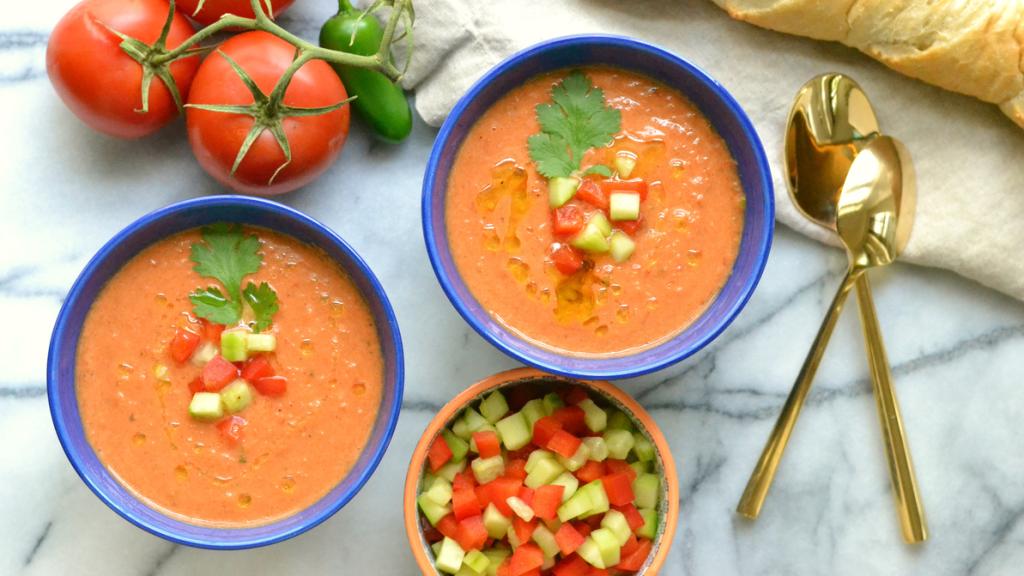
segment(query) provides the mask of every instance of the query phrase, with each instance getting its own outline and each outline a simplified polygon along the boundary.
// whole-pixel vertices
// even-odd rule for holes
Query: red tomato
[[[203,25],[207,25],[216,21],[223,15],[230,14],[247,18],[253,18],[254,14],[251,8],[250,0],[202,0],[202,5],[196,13],[201,0],[178,0],[176,4],[179,11]],[[262,0],[264,12],[273,18],[275,18],[292,4],[294,0]]]
[[[595,207],[603,210],[607,210],[609,205],[608,197],[603,188],[593,181],[594,180],[586,179],[581,182],[575,197],[579,200],[586,202]]]
[[[247,423],[245,419],[236,415],[223,420],[217,424],[217,428],[225,439],[230,444],[236,444],[241,438],[243,429]]]
[[[228,361],[218,354],[211,359],[204,367],[202,373],[202,379],[207,391],[215,392],[223,388],[229,383],[238,377],[239,371],[237,367],[232,363]]]
[[[284,394],[287,389],[287,378],[283,376],[265,376],[259,378],[252,382],[253,385],[260,394],[268,396],[279,396]]]
[[[172,339],[169,346],[171,356],[174,361],[180,364],[186,362],[194,353],[200,342],[200,336],[197,334],[187,329],[179,328]]]
[[[570,235],[580,231],[584,226],[584,219],[582,210],[577,206],[573,204],[567,204],[553,211],[553,232],[557,235]]]
[[[238,192],[269,195],[285,193],[309,183],[325,171],[336,158],[347,138],[350,113],[348,105],[328,113],[312,116],[284,118],[282,123],[292,154],[291,162],[270,182],[275,173],[284,163],[286,158],[274,136],[266,129],[255,140],[233,176],[231,170],[241,145],[254,124],[253,116],[188,108],[186,119],[189,139],[194,153],[201,166],[217,181]],[[254,31],[232,37],[219,47],[219,51],[231,57],[253,80],[263,93],[269,95],[282,74],[292,61],[296,49],[292,45],[266,32]],[[189,97],[189,104],[215,104],[248,105],[253,103],[253,96],[222,54],[214,53],[205,59],[196,75]],[[336,73],[324,61],[315,60],[309,62],[296,72],[282,100],[287,106],[311,108],[329,106],[346,99],[347,93]]]
[[[580,254],[572,246],[565,244],[561,244],[551,254],[551,259],[557,269],[563,274],[569,276],[578,271],[583,265],[583,260]]]
[[[149,45],[157,40],[169,13],[169,3],[165,0],[85,0],[71,9],[57,24],[50,36],[46,57],[48,76],[60,98],[77,117],[93,129],[120,138],[137,138],[151,134],[175,118],[177,110],[170,91],[158,78],[154,78],[150,87],[147,113],[138,112],[142,105],[141,94],[143,68],[120,47],[121,39],[107,28],[113,29]],[[196,56],[173,62],[169,68],[184,102],[200,60]],[[192,27],[184,17],[176,13],[173,17],[166,44],[168,49],[178,46],[193,33]]]

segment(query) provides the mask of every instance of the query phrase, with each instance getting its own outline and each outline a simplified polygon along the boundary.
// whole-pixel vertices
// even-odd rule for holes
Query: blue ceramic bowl
[[[371,476],[384,454],[397,422],[403,393],[403,352],[398,326],[390,304],[381,286],[363,260],[339,237],[324,225],[297,211],[272,201],[240,196],[212,196],[180,202],[144,216],[113,237],[90,261],[72,287],[59,314],[51,340],[47,369],[49,406],[57,435],[69,460],[88,487],[107,505],[130,522],[156,535],[177,543],[212,549],[240,549],[272,544],[297,535],[318,525],[340,509],[355,495]],[[235,222],[268,228],[291,236],[322,249],[348,273],[365,298],[377,322],[384,361],[385,377],[380,411],[364,451],[347,476],[325,496],[313,505],[291,516],[267,525],[242,528],[216,528],[193,525],[168,516],[144,504],[114,478],[99,460],[85,437],[76,397],[75,376],[76,352],[81,328],[92,303],[107,281],[130,259],[148,245],[175,233],[216,222]]]
[[[507,354],[537,368],[563,375],[594,379],[612,379],[632,377],[658,370],[692,355],[717,337],[737,316],[755,289],[768,257],[774,226],[774,204],[772,180],[762,145],[748,117],[734,99],[720,84],[694,65],[665,50],[628,38],[609,36],[575,36],[547,41],[515,54],[485,74],[459,101],[440,130],[427,165],[423,186],[422,215],[426,246],[436,275],[453,306],[479,334]],[[700,109],[724,140],[736,160],[747,202],[743,235],[733,271],[717,298],[695,322],[671,340],[631,355],[614,357],[577,357],[560,354],[521,339],[497,322],[474,298],[456,268],[448,242],[445,220],[447,181],[457,153],[468,131],[483,113],[509,91],[542,72],[585,65],[609,65],[650,76],[683,93]]]

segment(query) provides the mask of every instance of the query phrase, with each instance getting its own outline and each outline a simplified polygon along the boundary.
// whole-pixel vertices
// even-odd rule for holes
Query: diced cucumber
[[[248,333],[246,337],[246,347],[249,352],[271,352],[276,350],[276,335],[269,333]]]
[[[221,335],[221,355],[227,360],[231,362],[245,361],[248,356],[247,342],[248,330],[235,329],[224,331]]]
[[[452,486],[448,481],[442,478],[434,478],[433,482],[424,493],[430,500],[440,505],[446,505],[451,501],[452,495]]]
[[[604,461],[608,456],[608,450],[607,445],[602,437],[587,437],[583,439],[584,446],[585,444],[589,451],[589,459],[599,462]]]
[[[467,565],[464,558],[463,563],[458,572],[456,572],[454,576],[482,576],[483,573],[475,571],[471,567]]]
[[[553,568],[556,562],[555,557],[548,557],[544,556],[543,561],[541,568],[546,574],[551,568]]]
[[[510,555],[510,551],[504,548],[491,548],[483,552],[485,556],[489,559],[490,563],[487,568],[487,576],[497,576],[497,571],[506,558]]]
[[[577,490],[579,486],[579,480],[574,475],[567,471],[561,474],[554,480],[549,483],[551,485],[559,485],[564,487],[562,498],[563,503],[570,499]]]
[[[524,483],[527,487],[534,489],[552,482],[567,470],[557,461],[553,458],[541,458],[536,461],[532,469],[525,478]]]
[[[483,514],[483,522],[489,536],[497,540],[502,538],[506,535],[508,530],[511,525],[511,520],[502,514],[493,503],[489,503]]]
[[[614,429],[604,431],[603,437],[607,446],[609,457],[614,459],[625,460],[634,444],[633,434],[626,430]]]
[[[509,407],[505,398],[500,391],[494,391],[481,402],[480,407],[480,412],[490,423],[494,424],[505,416],[509,411]]]
[[[444,537],[440,551],[435,558],[435,565],[438,570],[452,574],[455,574],[461,567],[465,556],[465,552],[457,542],[447,537]]]
[[[583,542],[576,551],[577,554],[593,567],[600,569],[606,568],[602,555],[593,537],[587,536]]]
[[[647,508],[639,509],[639,513],[644,520],[644,525],[636,531],[637,536],[653,540],[657,534],[658,524],[658,514],[656,510]]]
[[[469,449],[469,445],[466,441],[460,438],[448,429],[443,429],[442,434],[443,438],[452,453],[452,461],[458,462],[464,460]]]
[[[212,421],[220,419],[224,413],[222,399],[219,393],[205,392],[200,392],[193,395],[189,408],[189,413],[192,418],[201,421]]]
[[[532,432],[534,424],[543,417],[548,415],[548,413],[545,409],[543,401],[540,398],[531,400],[525,404],[521,410],[521,412],[525,417]]]
[[[640,194],[632,192],[612,192],[609,197],[609,214],[612,220],[617,221],[634,221],[639,218],[640,208]]]
[[[514,527],[510,526],[507,532],[506,537],[509,544],[512,548],[514,550],[524,543],[520,541]]]
[[[626,518],[622,512],[613,509],[608,511],[601,520],[601,527],[605,528],[612,532],[615,536],[620,547],[624,545],[632,533],[632,531]]]
[[[585,443],[581,443],[579,447],[572,457],[568,458],[563,457],[560,455],[557,456],[557,461],[569,471],[574,472],[582,467],[586,463],[589,458],[589,449]]]
[[[553,533],[543,524],[539,524],[533,531],[532,538],[537,544],[543,553],[545,558],[553,558],[558,554],[560,550]]]
[[[589,398],[582,400],[578,405],[585,412],[585,423],[590,430],[596,433],[602,432],[607,427],[607,413],[599,407]]]
[[[471,407],[465,410],[463,414],[463,418],[466,424],[467,430],[467,439],[471,436],[473,432],[479,431],[481,428],[489,423],[486,418]]]
[[[527,459],[525,466],[525,471],[528,473],[532,472],[540,460],[555,460],[555,454],[546,450],[538,449],[531,452]]]
[[[243,379],[237,379],[221,390],[220,394],[225,409],[230,413],[236,413],[244,409],[252,402],[253,398],[252,390],[248,383]]]
[[[621,546],[616,537],[611,531],[606,528],[600,528],[591,532],[589,537],[596,543],[597,547],[600,552],[602,561],[607,566],[613,566],[619,563]]]
[[[546,414],[550,415],[558,408],[564,407],[564,403],[560,397],[554,392],[546,394],[543,398],[543,403],[545,407]]]
[[[591,222],[586,225],[571,241],[572,246],[587,252],[596,253],[601,253],[609,251],[609,244],[605,235],[600,228]]]
[[[500,454],[489,458],[477,458],[472,461],[471,468],[475,478],[478,484],[486,484],[496,479],[504,474],[505,467],[503,458]]]
[[[509,507],[518,517],[527,522],[532,521],[535,515],[533,509],[523,500],[517,496],[513,496],[506,499],[506,502]]]
[[[582,491],[586,492],[591,505],[591,508],[582,515],[586,517],[604,513],[610,510],[610,503],[602,481],[599,479],[591,482],[582,487],[578,492]]]
[[[478,550],[472,550],[466,554],[463,560],[463,568],[467,567],[477,574],[483,574],[490,563],[490,559]]]
[[[637,477],[649,471],[648,463],[641,461],[636,461],[629,464],[629,466],[633,469]]]
[[[488,423],[480,427],[476,432],[490,431],[496,433],[496,430],[493,425]],[[475,453],[479,453],[476,443],[472,435],[469,438],[469,450]]]
[[[577,178],[569,177],[556,177],[548,180],[549,198],[549,204],[551,208],[556,208],[560,207],[570,200],[575,194],[581,182]]]
[[[599,229],[603,236],[608,237],[612,231],[612,226],[608,219],[603,212],[598,211],[591,215],[588,221],[589,224],[594,224]]]
[[[438,541],[432,544],[431,545],[431,550],[432,550],[435,557],[439,554],[441,549],[442,543],[442,541]]]
[[[448,462],[435,472],[436,476],[443,478],[449,482],[454,480],[455,475],[466,469],[467,462],[465,460],[458,462]]]
[[[435,502],[425,493],[422,493],[417,499],[418,504],[424,515],[432,525],[436,525],[439,520],[444,517],[452,511],[451,505],[442,505]]]
[[[532,431],[528,424],[524,415],[520,412],[516,412],[496,422],[495,426],[504,445],[508,450],[517,450],[527,445],[532,438]]]
[[[612,429],[633,430],[633,425],[631,419],[623,412],[619,410],[612,410],[609,416],[607,428]]]
[[[655,457],[655,450],[654,446],[647,437],[638,432],[634,434],[634,444],[633,451],[639,461],[645,462],[652,461]]]
[[[212,342],[204,342],[193,354],[189,361],[195,366],[200,367],[205,366],[219,352],[219,348]]]
[[[460,417],[455,419],[451,426],[452,432],[457,436],[465,440],[471,439],[472,435],[464,418]]]
[[[565,522],[579,517],[588,512],[594,507],[590,496],[590,492],[582,488],[577,490],[570,498],[561,504],[557,510],[557,515],[560,521]]]
[[[638,476],[633,483],[634,503],[637,508],[656,508],[659,500],[661,490],[660,483],[660,478],[657,474],[645,473]]]
[[[609,250],[611,255],[615,261],[620,263],[629,259],[635,251],[636,246],[635,241],[626,234],[618,230],[613,233],[609,239]]]
[[[625,152],[621,152],[615,155],[613,162],[613,166],[617,174],[620,179],[629,179],[630,176],[636,165],[637,161],[636,156],[631,153]]]

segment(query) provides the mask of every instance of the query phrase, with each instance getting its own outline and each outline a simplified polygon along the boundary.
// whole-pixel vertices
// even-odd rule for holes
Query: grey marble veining
[[[681,477],[681,518],[667,573],[699,575],[1012,575],[1024,561],[1024,458],[1020,433],[1024,412],[1024,305],[944,272],[898,265],[871,277],[933,538],[916,550],[901,543],[856,314],[849,309],[841,320],[760,520],[750,524],[732,512],[846,264],[842,254],[780,228],[762,284],[741,317],[709,348],[674,368],[621,384],[651,410],[671,443]],[[0,109],[6,111],[0,150],[0,290],[0,520],[0,574],[166,575],[183,574],[414,574],[415,568],[405,540],[400,499],[409,454],[433,412],[469,383],[516,364],[481,340],[452,309],[438,286],[425,256],[419,220],[420,178],[435,131],[418,124],[409,143],[395,147],[373,142],[356,127],[339,163],[314,185],[281,200],[331,225],[363,255],[380,278],[395,307],[407,350],[407,389],[397,433],[376,475],[347,507],[319,528],[288,542],[255,551],[218,553],[175,546],[132,527],[99,502],[76,477],[55,440],[44,395],[44,368],[50,330],[64,294],[86,261],[105,240],[141,214],[181,199],[219,191],[194,163],[179,122],[152,139],[122,143],[89,132],[63,108],[45,79],[43,57],[46,33],[70,2],[44,0],[0,23]],[[301,2],[291,14],[293,28],[310,37],[331,6]]]

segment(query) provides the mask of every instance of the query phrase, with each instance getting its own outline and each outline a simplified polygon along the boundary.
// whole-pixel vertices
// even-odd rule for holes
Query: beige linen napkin
[[[1024,213],[1024,132],[1002,116],[996,107],[901,76],[851,48],[776,33],[732,20],[708,0],[429,0],[417,2],[416,52],[405,83],[416,90],[416,109],[428,124],[439,126],[460,96],[488,69],[512,53],[543,40],[570,34],[603,33],[631,36],[664,47],[706,70],[732,93],[754,121],[773,168],[779,221],[822,241],[828,237],[797,214],[788,199],[781,171],[783,132],[792,97],[807,79],[822,72],[837,71],[849,74],[861,83],[876,107],[883,131],[903,139],[912,152],[918,177],[919,200],[915,229],[903,260],[951,270],[1024,300]]]

